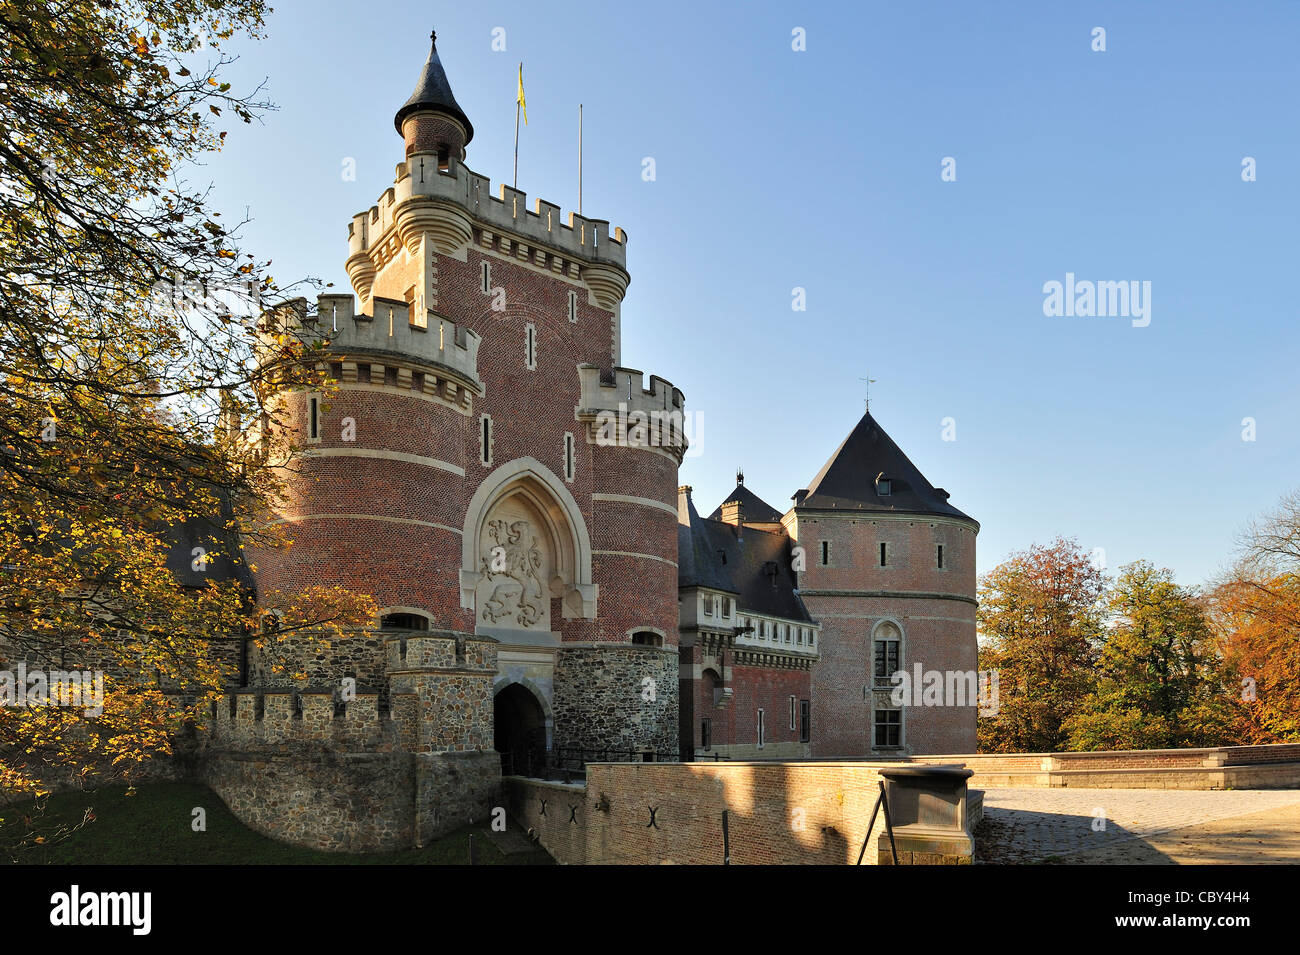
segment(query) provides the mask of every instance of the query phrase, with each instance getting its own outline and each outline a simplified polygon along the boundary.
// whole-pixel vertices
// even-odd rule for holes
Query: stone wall
[[[304,743],[285,745],[281,748],[215,749],[206,754],[201,764],[201,777],[244,824],[266,836],[315,849],[359,852],[401,849],[413,846],[413,812],[416,778],[412,756],[404,753],[345,753]]]
[[[963,754],[914,757],[914,762],[961,764],[974,771],[972,785],[988,787],[1119,788],[1185,789],[1189,790],[1293,788],[1300,785],[1300,744],[1278,744],[1270,745],[1123,751],[1009,754]]]
[[[675,756],[679,751],[678,728],[678,655],[675,647],[663,648],[623,645],[573,647],[561,645],[557,650],[553,705],[556,746],[596,750],[602,749],[656,752]]]

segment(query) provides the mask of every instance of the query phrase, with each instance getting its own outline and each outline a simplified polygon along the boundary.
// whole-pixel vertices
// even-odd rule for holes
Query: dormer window
[[[875,482],[876,490],[878,496],[890,496],[892,492],[892,481],[881,472],[877,477]]]

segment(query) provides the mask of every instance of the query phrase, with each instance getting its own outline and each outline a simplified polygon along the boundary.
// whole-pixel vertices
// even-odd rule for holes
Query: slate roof
[[[726,499],[710,516],[710,520],[721,520],[723,506],[734,501],[739,501],[742,505],[743,519],[747,522],[757,522],[762,523],[777,522],[781,520],[782,514],[764,501],[743,485],[742,480]]]
[[[797,591],[797,585],[792,569],[791,541],[785,533],[763,531],[750,527],[740,528],[719,520],[701,518],[691,502],[688,506],[689,523],[679,523],[679,588],[701,586],[737,595],[740,610],[800,621],[812,620]]]
[[[964,519],[978,526],[978,522],[950,504],[947,491],[934,488],[868,412],[860,420],[848,436],[809,484],[806,495],[796,495],[796,507],[942,515]],[[882,495],[877,492],[876,478],[882,474],[891,482],[890,495]]]
[[[436,48],[436,32],[431,34],[431,49],[413,93],[404,105],[398,110],[394,121],[397,132],[401,134],[403,120],[410,114],[421,109],[436,109],[451,115],[466,127],[466,143],[473,139],[473,128],[468,118],[455,99]]]

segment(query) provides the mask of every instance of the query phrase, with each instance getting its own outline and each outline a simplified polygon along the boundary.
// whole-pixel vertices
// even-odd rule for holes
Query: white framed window
[[[577,312],[578,297],[576,291],[568,291],[568,320],[573,323],[576,323],[578,319]]]
[[[564,458],[563,462],[564,468],[564,474],[566,482],[573,482],[576,471],[576,456],[575,439],[572,433],[566,432],[564,436]]]
[[[485,466],[491,466],[493,458],[493,445],[494,437],[492,433],[492,420],[489,414],[483,413],[480,420],[480,461]]]
[[[492,289],[491,280],[491,263],[486,260],[481,263],[481,292],[484,294],[491,294]]]
[[[532,323],[526,323],[525,328],[525,366],[530,370],[535,370],[537,365],[536,358],[536,326]]]
[[[706,616],[713,616],[713,599],[711,595],[705,595],[703,598],[703,611]]]
[[[757,742],[757,748],[763,748],[765,744],[765,713],[763,708],[757,708],[756,734]]]

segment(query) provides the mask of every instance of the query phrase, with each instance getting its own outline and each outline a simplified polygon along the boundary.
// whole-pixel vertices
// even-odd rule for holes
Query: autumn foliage
[[[268,105],[232,92],[220,73],[230,62],[221,45],[237,34],[259,37],[265,10],[260,0],[173,0],[169,2],[0,2],[0,371],[0,671],[17,667],[104,672],[103,713],[68,706],[0,707],[0,790],[5,796],[40,790],[44,779],[133,774],[155,754],[167,753],[182,725],[205,714],[204,702],[237,677],[244,642],[261,638],[261,615],[273,608],[283,611],[281,632],[339,635],[373,619],[370,598],[332,589],[252,597],[248,548],[291,546],[282,529],[268,521],[280,503],[296,448],[275,398],[279,389],[316,383],[312,342],[291,338],[263,316],[288,294],[207,206],[205,192],[185,181],[199,156],[222,145],[227,117],[248,122]],[[176,541],[193,543],[177,567]]]

